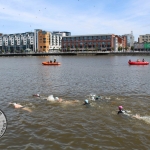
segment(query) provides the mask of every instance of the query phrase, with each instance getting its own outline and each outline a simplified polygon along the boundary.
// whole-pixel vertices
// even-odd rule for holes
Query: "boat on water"
[[[138,60],[137,61],[133,61],[129,60],[128,63],[130,65],[148,65],[150,63],[148,62],[143,59],[142,61]]]
[[[61,65],[61,63],[57,62],[42,62],[43,65]]]

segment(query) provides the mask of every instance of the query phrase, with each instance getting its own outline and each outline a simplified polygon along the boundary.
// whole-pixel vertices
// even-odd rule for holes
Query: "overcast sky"
[[[0,5],[0,33],[8,34],[28,32],[29,31],[34,31],[34,29],[41,29],[49,31],[69,31],[73,35],[99,34],[118,34],[116,35],[129,34],[132,30],[136,41],[139,35],[146,34],[150,34],[150,0],[5,0],[1,0]]]

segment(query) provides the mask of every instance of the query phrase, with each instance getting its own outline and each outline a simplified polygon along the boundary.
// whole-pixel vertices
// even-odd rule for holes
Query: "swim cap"
[[[118,109],[121,110],[123,109],[123,106],[119,106]]]
[[[48,96],[47,100],[50,101],[54,101],[55,100],[53,96],[54,95],[49,95],[51,96]]]
[[[88,104],[88,100],[86,98],[85,103]]]
[[[55,97],[55,100],[59,100],[59,98],[57,97]]]
[[[92,100],[95,100],[95,98],[96,97],[92,96]]]

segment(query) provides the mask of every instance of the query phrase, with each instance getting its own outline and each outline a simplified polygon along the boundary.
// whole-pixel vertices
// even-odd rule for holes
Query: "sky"
[[[132,30],[136,42],[138,39],[139,35],[150,34],[150,0],[30,0],[1,0],[0,5],[0,33],[7,34],[22,33],[27,32],[34,31],[34,29],[40,29],[48,31],[66,31],[71,32],[71,35],[76,35],[99,34],[115,34],[117,35],[130,34]]]

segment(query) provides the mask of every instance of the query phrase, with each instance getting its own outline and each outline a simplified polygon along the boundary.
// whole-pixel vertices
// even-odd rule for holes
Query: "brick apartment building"
[[[98,34],[96,35],[84,35],[72,36],[62,37],[62,51],[86,51],[110,51],[115,50],[113,51],[118,51],[118,47],[122,47],[123,50],[126,46],[126,37],[124,36],[119,36],[112,34]]]

